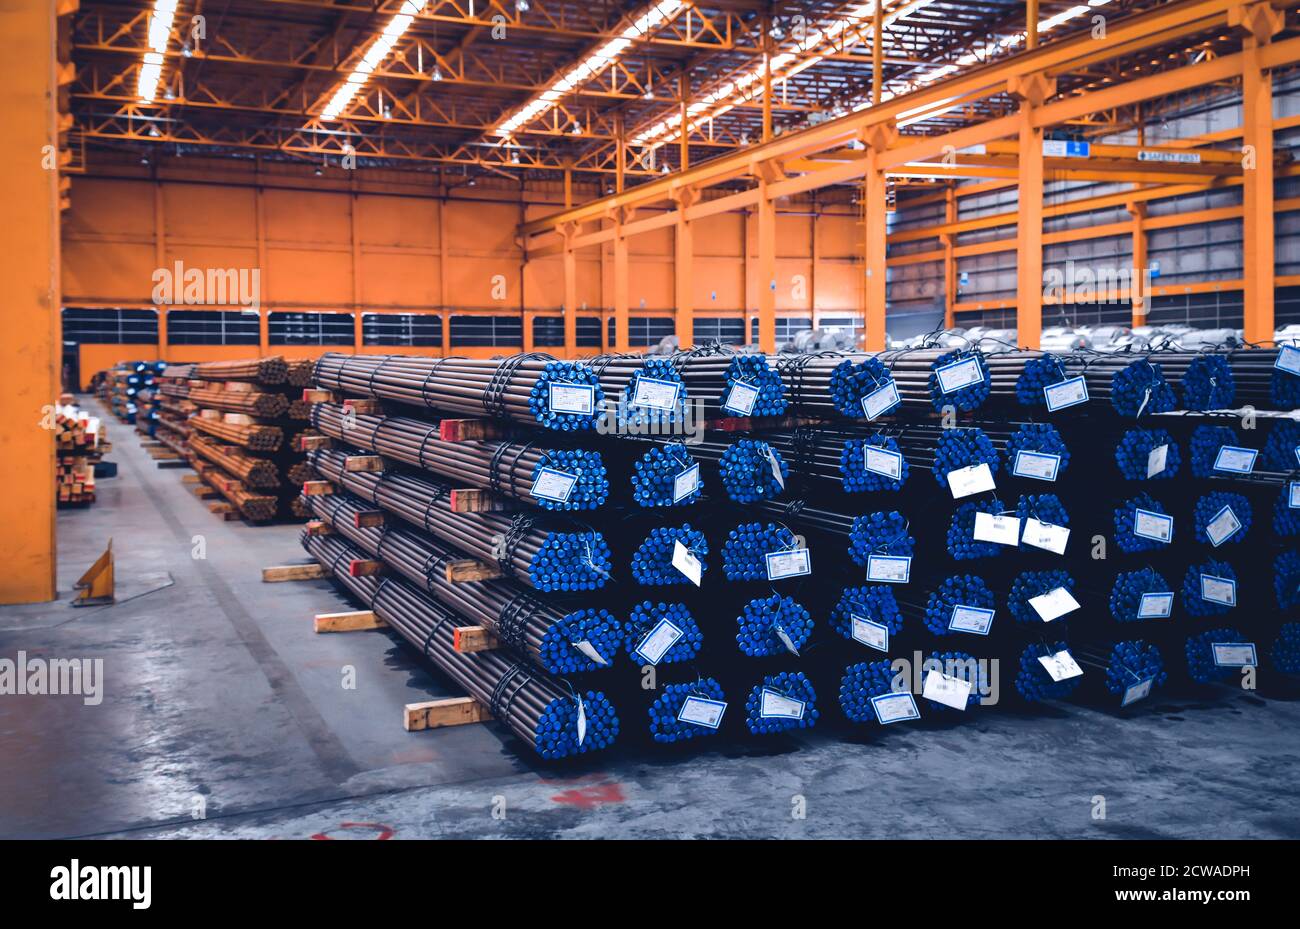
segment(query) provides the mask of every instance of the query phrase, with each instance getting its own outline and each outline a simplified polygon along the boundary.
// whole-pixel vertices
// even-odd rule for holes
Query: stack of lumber
[[[157,442],[182,458],[188,458],[190,453],[188,443],[191,432],[189,417],[198,408],[188,399],[190,375],[194,366],[169,364],[157,378],[157,418],[154,436]]]
[[[62,506],[87,505],[95,501],[95,466],[111,448],[105,427],[101,421],[75,406],[61,404],[55,407],[54,427],[56,438],[56,490],[58,503]]]

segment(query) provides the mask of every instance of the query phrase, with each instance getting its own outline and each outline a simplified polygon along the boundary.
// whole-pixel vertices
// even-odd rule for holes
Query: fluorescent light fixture
[[[163,61],[170,37],[178,0],[156,0],[148,21],[148,43],[150,50],[144,54],[137,85],[137,95],[143,103],[152,103],[156,97],[162,74]]]
[[[502,120],[491,132],[496,136],[507,137],[553,108],[561,98],[599,74],[622,54],[636,40],[645,36],[675,16],[686,6],[684,0],[660,0],[647,8],[617,36],[586,56],[577,64],[551,83],[545,91]]]
[[[393,16],[367,48],[356,68],[335,91],[321,113],[320,119],[327,121],[335,120],[350,103],[376,69],[391,52],[396,43],[412,24],[415,16],[424,9],[428,0],[405,0],[398,13]],[[435,65],[435,80],[442,78]]]

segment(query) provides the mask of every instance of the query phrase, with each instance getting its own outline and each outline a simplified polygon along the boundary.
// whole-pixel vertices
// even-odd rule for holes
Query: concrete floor
[[[304,561],[295,526],[253,527],[218,520],[179,480],[184,470],[158,470],[131,428],[110,424],[120,475],[102,482],[93,508],[59,513],[60,603],[0,608],[0,655],[103,658],[106,693],[101,706],[85,706],[79,697],[0,696],[0,832],[1,837],[320,837],[361,839],[441,836],[994,838],[1023,837],[1299,837],[1300,702],[1263,699],[1223,688],[1204,701],[1154,701],[1127,719],[1070,705],[1030,714],[999,706],[962,722],[847,733],[822,731],[761,743],[761,751],[734,743],[664,752],[625,750],[556,772],[516,753],[511,733],[493,723],[411,734],[401,728],[402,704],[456,692],[420,664],[397,638],[381,631],[319,637],[311,631],[312,614],[349,608],[327,581],[262,584],[262,566]],[[76,611],[67,606],[74,580],[113,537],[120,596],[138,596],[110,607]],[[341,686],[346,668],[355,669],[356,689]],[[1105,818],[1096,818],[1097,797],[1105,797]],[[201,535],[207,558],[192,557]]]

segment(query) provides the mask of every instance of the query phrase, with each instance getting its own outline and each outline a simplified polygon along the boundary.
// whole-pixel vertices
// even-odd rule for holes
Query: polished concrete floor
[[[763,744],[760,752],[734,743],[664,753],[626,750],[557,772],[514,753],[510,733],[493,723],[409,734],[400,727],[403,703],[456,692],[384,631],[315,636],[311,616],[348,607],[327,581],[262,584],[262,566],[305,561],[294,526],[253,527],[219,520],[181,483],[182,470],[160,470],[141,448],[133,430],[110,424],[120,475],[102,482],[93,508],[60,512],[59,603],[0,608],[0,657],[102,658],[104,702],[89,707],[77,696],[0,696],[0,837],[268,837],[283,838],[526,837],[1300,837],[1300,701],[1261,698],[1223,688],[1195,701],[1155,700],[1128,719],[1071,705],[1028,714],[1000,706],[956,725],[899,726],[883,733],[812,732]],[[72,582],[113,538],[121,603],[85,611],[68,607]],[[350,670],[357,686],[342,686]]]

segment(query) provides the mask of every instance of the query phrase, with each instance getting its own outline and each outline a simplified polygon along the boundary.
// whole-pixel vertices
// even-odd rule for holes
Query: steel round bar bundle
[[[1075,578],[1066,571],[1058,569],[1022,571],[1013,581],[1007,597],[1008,611],[1016,622],[1022,625],[1039,627],[1045,622],[1042,617],[1034,608],[1030,601],[1035,598],[1049,593],[1059,588],[1073,593],[1076,586]]]
[[[703,403],[706,417],[770,417],[785,414],[788,405],[783,380],[766,355],[733,353],[724,347],[714,345],[699,348],[673,356],[673,362],[689,395]]]
[[[332,449],[315,449],[308,455],[308,463],[330,481],[482,561],[499,564],[504,572],[522,583],[544,591],[572,591],[602,588],[609,577],[610,553],[602,535],[596,531],[564,532],[537,524],[525,514],[457,513],[450,508],[450,487],[407,473],[346,472],[346,453]]]
[[[1238,643],[1249,641],[1237,628],[1224,626],[1212,629],[1189,636],[1185,641],[1184,649],[1189,676],[1195,683],[1204,684],[1228,680],[1240,675],[1240,667],[1221,665],[1215,660],[1213,646],[1217,644]]]
[[[540,353],[514,355],[499,361],[409,356],[362,356],[328,352],[319,357],[314,372],[314,381],[321,387],[350,396],[374,397],[437,410],[516,421],[562,431],[592,430],[602,407],[603,395],[594,372],[586,364],[560,361]],[[583,412],[554,411],[551,406],[552,386],[564,396],[589,393],[589,398],[582,398]]]
[[[251,489],[272,489],[280,486],[280,475],[274,463],[268,460],[247,455],[236,446],[228,445],[191,435],[188,443],[192,452],[219,466],[230,474],[244,482]]]
[[[190,377],[210,381],[237,381],[254,382],[267,385],[278,385],[286,382],[288,370],[288,365],[282,356],[270,356],[261,358],[224,361],[204,362],[192,366]]]
[[[729,531],[722,552],[724,573],[729,581],[747,581],[767,579],[766,554],[793,550],[797,544],[795,535],[788,527],[755,522],[742,524]]]
[[[1039,659],[1048,658],[1068,649],[1067,643],[1061,639],[1051,643],[1032,643],[1025,647],[1019,658],[1018,669],[1014,682],[1015,691],[1027,702],[1034,703],[1068,698],[1077,688],[1082,680],[1082,676],[1075,676],[1058,681],[1053,678]]]
[[[887,583],[843,587],[840,598],[832,609],[828,622],[831,629],[846,639],[862,641],[862,635],[871,631],[858,628],[859,624],[865,622],[885,627],[884,651],[888,651],[888,640],[899,633],[903,626],[903,617],[900,611],[892,588]]]
[[[1118,573],[1109,597],[1109,606],[1112,617],[1120,623],[1144,622],[1163,618],[1162,611],[1156,612],[1149,616],[1140,615],[1143,598],[1150,594],[1168,594],[1172,600],[1173,590],[1163,576],[1153,568],[1146,567],[1141,569]]]
[[[648,508],[692,505],[700,499],[704,484],[695,460],[683,443],[671,442],[661,445],[654,445],[635,462],[630,479],[633,498],[637,505]]]
[[[791,654],[797,656],[811,634],[814,623],[807,609],[791,598],[774,594],[770,597],[752,599],[746,604],[737,619],[736,641],[741,653],[750,657],[761,657]]]
[[[649,728],[652,739],[658,743],[671,743],[714,735],[719,731],[725,714],[726,704],[725,692],[715,678],[700,678],[693,682],[668,684],[661,687],[662,694],[653,701],[648,710]],[[722,711],[714,726],[681,718],[684,706],[691,697],[723,704]]]
[[[622,642],[622,626],[605,610],[579,609],[570,612],[543,602],[511,582],[492,580],[469,582],[452,582],[446,568],[460,557],[457,553],[412,530],[393,527],[362,527],[357,524],[366,507],[363,500],[344,493],[303,497],[311,511],[368,554],[376,558],[467,619],[486,628],[529,661],[551,673],[568,674],[610,667]]]
[[[802,672],[782,672],[777,674],[765,676],[762,681],[751,689],[745,704],[746,726],[751,734],[757,735],[777,733],[813,727],[820,715],[815,706],[816,693],[811,681]],[[769,695],[788,702],[781,705],[779,713],[765,712]]]
[[[709,549],[705,534],[687,523],[679,527],[662,526],[653,529],[632,555],[630,569],[634,580],[640,585],[652,586],[688,584],[692,581],[672,563],[676,544],[680,542],[698,563],[701,577],[707,572],[708,566],[705,559]]]
[[[605,416],[612,415],[619,430],[629,427],[649,427],[650,433],[657,433],[684,421],[686,406],[690,401],[689,393],[673,360],[667,357],[624,354],[607,354],[594,357],[587,362],[597,378],[605,399]]]
[[[1182,460],[1178,444],[1167,430],[1134,428],[1125,432],[1116,446],[1115,459],[1120,472],[1126,480],[1166,480],[1174,478],[1178,473]]]
[[[1241,494],[1218,491],[1212,491],[1197,498],[1193,514],[1193,527],[1196,540],[1203,544],[1212,544],[1216,547],[1226,544],[1235,544],[1243,542],[1252,524],[1252,508],[1248,499]],[[1229,523],[1235,520],[1237,527],[1214,540],[1210,536],[1221,513],[1229,518],[1220,531],[1226,530]]]
[[[190,422],[193,428],[254,452],[272,453],[279,450],[283,444],[284,438],[283,430],[277,426],[253,423],[249,424],[228,423],[222,419],[198,415],[191,417]]]
[[[276,418],[281,416],[288,410],[288,399],[284,394],[278,393],[248,390],[230,390],[212,387],[190,385],[188,396],[190,400],[200,407],[238,413],[266,418]]]
[[[1300,552],[1288,550],[1278,554],[1273,563],[1273,585],[1279,610],[1289,610],[1300,604]]]
[[[667,664],[690,661],[697,657],[703,644],[703,636],[698,624],[684,603],[656,603],[646,600],[633,607],[628,619],[624,624],[624,649],[632,660],[641,665]],[[666,637],[677,636],[670,646],[655,655],[647,655],[643,650],[651,647],[661,634]]]
[[[1212,558],[1204,562],[1190,565],[1185,573],[1181,588],[1181,602],[1185,611],[1193,617],[1205,617],[1223,615],[1235,609],[1236,602],[1228,603],[1210,599],[1205,596],[1204,578],[1222,579],[1237,584],[1237,574],[1229,563]]]
[[[880,722],[872,702],[872,698],[894,693],[905,692],[906,688],[897,686],[895,682],[897,676],[890,661],[882,659],[877,661],[857,663],[846,667],[840,682],[838,698],[842,711],[847,719],[855,723]]]
[[[311,385],[313,377],[315,362],[309,359],[295,359],[287,362],[287,372],[285,382],[292,387],[304,388]]]
[[[990,685],[980,661],[969,653],[962,651],[937,651],[927,655],[921,665],[921,675],[922,681],[933,670],[951,679],[961,681],[969,685],[965,710],[980,705],[984,694],[989,692]],[[920,695],[926,702],[926,708],[940,713],[965,712],[926,695],[923,689]]]
[[[538,448],[531,443],[476,441],[452,442],[441,440],[441,425],[407,417],[358,414],[335,404],[315,404],[311,414],[312,425],[325,435],[427,471],[535,504],[547,510],[586,510],[598,508],[608,497],[609,486],[606,470],[599,452]],[[544,467],[574,479],[564,500],[532,495],[533,486]]]
[[[589,690],[582,693],[497,649],[464,654],[454,648],[456,620],[448,610],[403,580],[393,577],[353,576],[341,567],[363,553],[336,536],[317,536],[304,531],[300,541],[309,554],[334,575],[345,588],[453,680],[457,685],[547,760],[594,752],[613,744],[620,730],[616,711],[602,692]],[[580,695],[583,726],[579,732]]]
[[[278,501],[275,496],[251,491],[240,481],[228,475],[217,466],[201,460],[191,452],[190,460],[191,466],[204,482],[215,489],[241,512],[244,517],[253,522],[261,522],[273,519],[277,513]]]
[[[1271,647],[1270,655],[1274,668],[1280,673],[1293,676],[1300,676],[1300,622],[1291,622],[1281,625],[1278,636]]]

